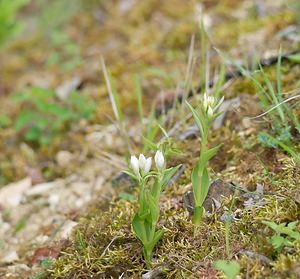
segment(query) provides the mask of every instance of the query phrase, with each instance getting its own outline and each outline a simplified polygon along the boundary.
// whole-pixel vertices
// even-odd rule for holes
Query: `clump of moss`
[[[298,271],[297,263],[300,259],[300,246],[296,243],[293,249],[284,249],[279,253],[273,249],[268,240],[274,233],[262,224],[261,220],[272,220],[278,223],[293,221],[299,219],[299,205],[292,197],[300,177],[299,170],[291,163],[291,159],[286,158],[282,164],[282,172],[276,173],[270,173],[264,182],[268,185],[268,191],[263,195],[261,203],[244,208],[245,197],[239,195],[237,204],[233,209],[233,214],[235,218],[230,227],[230,243],[233,257],[237,259],[241,267],[241,274],[248,273],[251,278],[266,278],[266,276],[294,276]],[[142,256],[142,247],[131,231],[131,221],[137,205],[120,199],[111,203],[108,211],[104,212],[102,208],[94,210],[92,214],[81,220],[79,225],[73,236],[73,244],[62,252],[62,256],[55,262],[49,273],[50,278],[86,278],[90,276],[97,276],[97,278],[117,278],[123,274],[123,278],[140,278],[141,274],[146,271]],[[183,207],[181,196],[186,190],[180,180],[176,185],[167,189],[161,200],[161,207],[162,215],[159,226],[165,227],[165,234],[154,251],[154,257],[153,268],[161,268],[164,278],[195,278],[212,270],[212,262],[218,259],[227,259],[225,245],[225,225],[221,220],[224,210],[229,207],[233,198],[228,198],[223,202],[221,207],[211,215],[207,215],[196,234],[187,212]],[[257,173],[258,182],[264,174],[263,166]],[[266,257],[270,261],[264,262],[260,257]]]

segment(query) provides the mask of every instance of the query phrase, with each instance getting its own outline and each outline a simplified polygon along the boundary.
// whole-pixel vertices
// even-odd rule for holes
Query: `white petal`
[[[146,157],[142,154],[140,154],[139,157],[139,166],[141,170],[142,168],[142,171],[145,167],[146,161]]]
[[[155,161],[157,169],[162,169],[164,166],[164,158],[163,153],[159,150],[158,149],[155,155]]]
[[[144,169],[144,174],[146,174],[150,171],[152,162],[152,158],[150,157],[146,159],[146,161]]]
[[[139,161],[135,156],[131,156],[130,164],[133,171],[136,175],[139,175]]]
[[[209,117],[213,116],[214,113],[212,108],[210,107],[212,106],[208,106],[208,111],[207,109],[208,116],[211,116]]]
[[[208,101],[207,99],[208,105],[211,105],[209,106],[213,107],[215,102],[215,98],[212,96],[208,96]]]

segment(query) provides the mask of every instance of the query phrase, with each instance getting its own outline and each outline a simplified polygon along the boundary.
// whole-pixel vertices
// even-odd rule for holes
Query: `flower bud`
[[[212,117],[214,113],[213,108],[212,110],[211,106],[208,106],[208,108],[207,113],[209,117]]]
[[[152,162],[152,158],[150,157],[148,158],[147,158],[143,169],[144,175],[148,173],[150,171]]]
[[[144,170],[146,162],[146,157],[142,154],[140,154],[139,157],[139,166],[141,170]]]
[[[140,175],[139,172],[139,161],[135,156],[131,156],[130,164],[132,169],[134,173],[138,176]]]
[[[215,98],[213,96],[209,96],[205,93],[203,97],[203,107],[206,112],[209,106],[211,107],[214,107],[215,103]]]
[[[163,153],[159,150],[158,149],[155,155],[155,161],[157,169],[159,169],[159,170],[163,168],[164,166],[165,161],[164,158]]]

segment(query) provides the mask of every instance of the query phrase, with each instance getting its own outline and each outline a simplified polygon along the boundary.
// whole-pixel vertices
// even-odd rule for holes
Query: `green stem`
[[[151,263],[152,257],[152,251],[150,251],[144,248],[143,251],[145,262],[148,269],[151,269],[152,265],[152,261]]]
[[[194,213],[192,221],[194,225],[199,226],[202,220],[203,214],[203,207],[201,206],[197,206],[196,208],[195,206]]]
[[[225,234],[226,248],[226,252],[228,260],[232,259],[231,258],[230,243],[230,223],[228,220],[225,224]]]
[[[206,167],[207,163],[208,162],[204,161],[204,156],[207,150],[208,134],[208,130],[209,126],[207,122],[207,127],[204,128],[205,133],[202,135],[201,136],[201,146],[199,160],[197,164],[200,164],[200,168],[198,173],[200,184],[197,189],[197,191],[201,191],[202,183],[203,172]],[[195,204],[194,214],[193,217],[192,221],[195,226],[199,226],[202,221],[203,215],[203,208],[202,204]],[[194,192],[194,198],[195,196],[196,192],[195,194]],[[196,198],[195,201],[196,203]]]

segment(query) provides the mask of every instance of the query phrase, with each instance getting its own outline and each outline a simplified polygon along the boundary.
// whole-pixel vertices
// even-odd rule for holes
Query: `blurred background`
[[[116,0],[112,1],[94,0],[16,0],[12,1],[0,0],[0,181],[0,185],[4,185],[34,171],[42,180],[48,180],[61,175],[61,169],[55,167],[55,157],[61,149],[72,152],[84,148],[86,135],[94,130],[96,125],[111,123],[112,112],[100,64],[101,56],[105,59],[106,65],[112,75],[112,82],[121,100],[123,112],[134,121],[136,114],[136,98],[135,94],[137,75],[142,87],[145,110],[150,110],[152,102],[161,92],[167,92],[183,85],[191,38],[195,36],[195,46],[199,45],[199,20],[203,20],[212,45],[228,53],[234,58],[242,60],[249,57],[276,54],[280,43],[285,51],[299,46],[299,28],[300,18],[298,1],[242,1],[230,0],[220,1],[142,0]],[[194,77],[194,86],[199,81],[199,77]]]
[[[201,65],[201,36],[200,23],[203,22],[209,44],[225,53],[238,63],[251,65],[255,59],[276,56],[281,45],[283,53],[300,49],[300,1],[272,0],[96,0],[0,0],[0,225],[0,278],[10,270],[17,279],[23,277],[24,267],[5,266],[18,260],[29,265],[38,263],[45,253],[57,257],[54,250],[32,250],[40,245],[45,245],[54,239],[64,238],[77,223],[77,218],[87,205],[94,199],[110,200],[111,180],[120,171],[126,169],[124,159],[128,154],[127,146],[116,125],[101,65],[102,58],[109,72],[111,85],[118,98],[128,129],[128,135],[137,146],[136,150],[141,150],[141,131],[135,130],[139,123],[139,101],[143,103],[143,117],[161,109],[160,99],[172,104],[178,92],[197,87],[204,77],[199,69]],[[290,74],[289,65],[282,67],[284,90],[299,88],[299,67],[294,65]],[[255,93],[254,87],[247,80],[242,83],[236,79],[233,86],[226,91],[226,98],[232,98],[241,93]],[[209,52],[212,73],[220,64],[220,56],[212,48]],[[192,45],[194,69],[188,88],[185,83]],[[117,177],[112,184],[123,185],[122,177]],[[269,74],[274,81],[277,73],[275,66]],[[258,107],[257,102],[251,101],[248,106]]]

